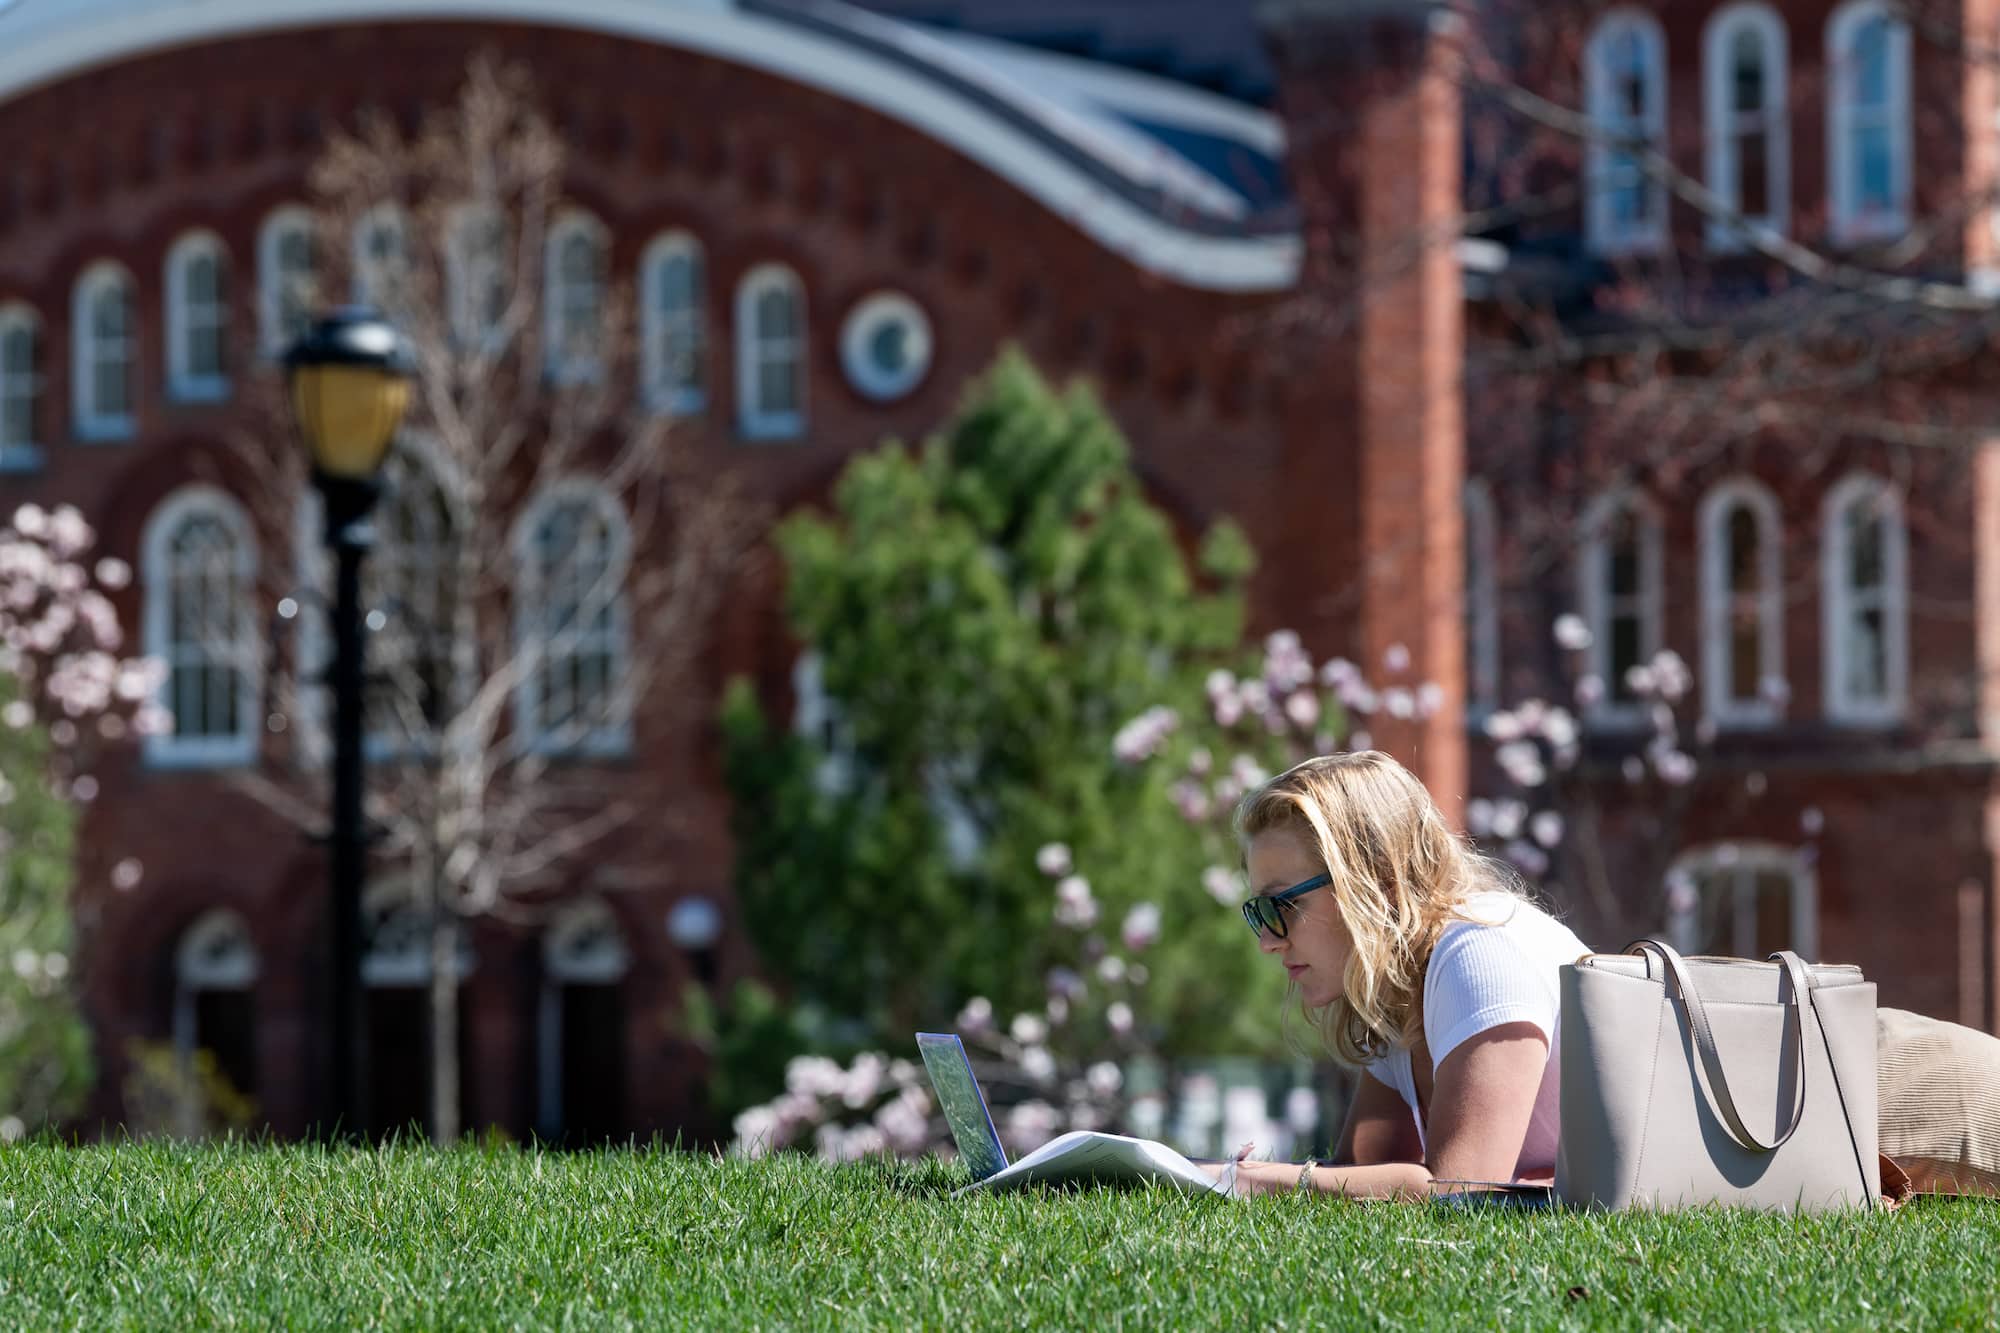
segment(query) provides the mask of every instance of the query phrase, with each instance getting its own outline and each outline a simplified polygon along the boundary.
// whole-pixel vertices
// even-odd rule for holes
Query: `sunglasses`
[[[1275,894],[1251,897],[1242,904],[1242,912],[1247,924],[1259,938],[1267,931],[1279,938],[1286,938],[1288,931],[1284,911],[1298,912],[1304,910],[1292,900],[1330,884],[1330,874],[1322,873]]]

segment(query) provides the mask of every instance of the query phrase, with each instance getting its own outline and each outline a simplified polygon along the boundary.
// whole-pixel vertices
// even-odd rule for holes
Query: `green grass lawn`
[[[1712,1211],[1659,1216],[1454,1211],[1437,1205],[1355,1205],[1328,1198],[1190,1199],[1163,1192],[952,1198],[953,1168],[726,1161],[656,1150],[563,1155],[516,1149],[333,1151],[291,1147],[126,1145],[67,1149],[42,1142],[0,1150],[0,1324],[8,1328],[511,1328],[1046,1325],[1080,1329],[1185,1325],[1321,1328],[1330,1326],[1931,1327],[1992,1325],[2000,1308],[2000,1205],[1934,1200],[1887,1215],[1793,1218]]]

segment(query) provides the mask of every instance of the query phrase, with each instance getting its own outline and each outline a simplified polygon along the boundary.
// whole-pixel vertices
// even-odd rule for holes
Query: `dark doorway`
[[[628,1132],[625,1110],[625,1017],[620,985],[612,984],[568,984],[561,987],[561,1072],[562,1144],[571,1147],[586,1147],[624,1137]]]
[[[427,986],[375,986],[368,989],[368,1111],[366,1133],[379,1140],[397,1131],[427,1136],[431,1129],[430,1108],[429,999]],[[460,1129],[477,1124],[470,1095],[471,1081],[467,1058],[470,1017],[461,987],[457,1041],[460,1083]]]
[[[245,990],[201,990],[194,993],[194,1046],[213,1053],[219,1071],[235,1091],[254,1101],[257,1093],[254,1012],[251,993]]]

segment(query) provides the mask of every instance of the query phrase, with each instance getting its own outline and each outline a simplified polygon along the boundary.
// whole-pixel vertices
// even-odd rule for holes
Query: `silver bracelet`
[[[1295,1186],[1294,1193],[1307,1189],[1312,1179],[1312,1173],[1318,1164],[1315,1159],[1308,1158],[1304,1164]]]

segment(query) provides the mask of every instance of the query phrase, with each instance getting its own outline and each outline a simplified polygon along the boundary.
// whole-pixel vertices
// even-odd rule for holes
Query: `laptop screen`
[[[942,1112],[953,1135],[960,1157],[970,1168],[976,1181],[994,1175],[1009,1164],[961,1039],[955,1034],[917,1033],[916,1040]]]

